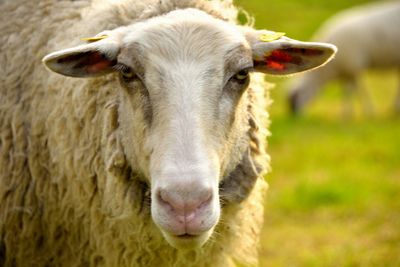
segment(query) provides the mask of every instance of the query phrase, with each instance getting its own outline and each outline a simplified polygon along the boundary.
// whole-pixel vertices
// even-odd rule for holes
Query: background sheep
[[[227,266],[237,262],[255,264],[257,256],[256,248],[263,217],[262,201],[266,183],[257,177],[269,167],[263,144],[265,136],[263,112],[268,101],[264,96],[263,82],[254,75],[250,83],[248,75],[249,70],[275,74],[288,74],[313,68],[329,60],[335,51],[335,46],[317,43],[304,43],[277,36],[270,32],[235,26],[236,10],[229,1],[125,1],[115,2],[59,1],[45,0],[38,2],[26,1],[4,1],[1,6],[1,60],[0,145],[0,266]],[[81,80],[48,73],[40,64],[40,59],[54,50],[61,50],[45,56],[44,62],[51,70],[67,76],[92,78]],[[78,38],[96,35],[84,44]]]
[[[364,6],[351,9],[340,13],[328,21],[316,34],[313,39],[333,43],[340,49],[334,60],[324,68],[305,74],[294,81],[290,91],[289,101],[292,112],[297,113],[320,91],[327,82],[339,79],[343,84],[344,99],[347,100],[347,107],[345,107],[345,115],[350,115],[351,109],[349,97],[356,92],[361,96],[364,111],[368,114],[372,113],[372,104],[365,88],[362,88],[361,75],[366,69],[375,68],[399,68],[400,64],[400,20],[400,1],[394,1],[390,2],[375,3]],[[395,102],[395,110],[400,113],[400,85]],[[380,90],[385,90],[385,88],[376,88]]]

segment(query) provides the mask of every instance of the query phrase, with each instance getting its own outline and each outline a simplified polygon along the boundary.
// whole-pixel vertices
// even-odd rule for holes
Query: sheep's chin
[[[184,250],[189,250],[199,248],[203,246],[207,241],[213,233],[213,229],[211,229],[201,234],[194,236],[179,236],[173,235],[164,231],[162,231],[162,233],[164,237],[171,246],[177,249]]]

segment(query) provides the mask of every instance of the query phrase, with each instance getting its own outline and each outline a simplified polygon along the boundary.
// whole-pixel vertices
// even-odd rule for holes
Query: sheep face
[[[153,220],[170,244],[178,248],[188,248],[200,246],[208,240],[219,220],[221,211],[219,192],[219,185],[240,161],[248,146],[248,99],[246,89],[249,83],[249,71],[279,74],[287,74],[314,68],[329,60],[336,50],[333,46],[316,43],[303,43],[279,36],[275,40],[261,41],[260,36],[270,35],[269,31],[257,31],[240,27],[218,20],[203,12],[192,9],[171,11],[166,15],[101,33],[88,44],[53,53],[44,58],[44,62],[51,70],[67,76],[84,77],[101,75],[111,72],[118,72],[120,84],[120,135],[127,158],[132,168],[143,174],[151,188],[151,212]]]

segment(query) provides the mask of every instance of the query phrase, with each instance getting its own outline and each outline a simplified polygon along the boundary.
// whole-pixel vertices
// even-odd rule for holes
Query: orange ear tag
[[[89,37],[85,38],[81,38],[81,40],[91,43],[91,42],[95,42],[106,38],[109,36],[107,35],[99,35],[101,36]]]
[[[279,32],[267,32],[269,33],[264,33],[259,36],[259,39],[263,42],[271,42],[280,38],[286,34],[287,33]]]

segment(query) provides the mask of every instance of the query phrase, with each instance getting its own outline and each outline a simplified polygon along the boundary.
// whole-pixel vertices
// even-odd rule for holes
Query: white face
[[[246,147],[239,147],[238,140],[246,138],[247,126],[244,115],[246,107],[240,108],[240,101],[249,81],[247,73],[253,64],[250,48],[242,34],[224,25],[212,25],[203,21],[178,21],[183,18],[178,14],[171,20],[167,19],[135,31],[135,38],[128,34],[125,41],[130,44],[121,50],[118,60],[122,70],[121,83],[123,87],[121,113],[122,125],[131,125],[123,131],[123,139],[138,135],[133,132],[141,125],[146,130],[140,138],[144,141],[141,146],[130,147],[127,139],[124,145],[129,158],[144,158],[148,159],[141,162],[141,168],[151,184],[151,212],[154,221],[171,244],[177,247],[199,246],[207,240],[220,217],[219,182],[226,173],[226,167],[231,159],[223,157],[237,150],[240,154]],[[124,113],[125,110],[132,110],[132,114]],[[141,114],[142,119],[137,120],[137,114]]]
[[[283,37],[268,42],[260,41],[260,36],[271,32],[244,29],[216,19],[199,10],[187,9],[174,11],[162,16],[110,31],[104,32],[108,37],[96,42],[53,53],[44,58],[44,62],[51,70],[67,76],[82,77],[96,76],[112,72],[119,72],[119,83],[120,105],[119,109],[120,135],[127,158],[132,168],[144,176],[151,188],[151,212],[153,220],[170,244],[178,248],[188,248],[200,246],[209,239],[220,217],[221,211],[219,191],[219,184],[240,161],[249,144],[247,133],[249,127],[247,110],[249,101],[246,89],[249,83],[248,70],[277,74],[288,74],[313,68],[327,61],[336,50],[333,46],[315,43],[303,43]]]

